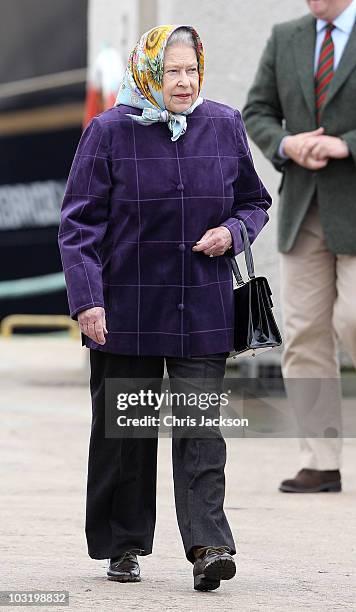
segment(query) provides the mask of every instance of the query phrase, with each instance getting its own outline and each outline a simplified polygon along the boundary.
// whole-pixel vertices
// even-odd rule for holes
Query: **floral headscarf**
[[[192,106],[181,113],[173,113],[165,108],[162,89],[163,79],[164,53],[170,35],[180,27],[186,27],[192,32],[195,42],[198,61],[199,83],[199,93],[201,89],[204,72],[204,56],[202,44],[196,30],[190,26],[172,25],[165,25],[156,27],[143,34],[139,41],[129,56],[128,64],[115,102],[115,106],[122,104],[143,109],[142,115],[127,114],[141,124],[147,126],[157,122],[166,122],[173,135],[171,140],[175,141],[186,131],[187,125],[186,115],[190,114],[195,108],[203,102],[203,98],[199,96]]]

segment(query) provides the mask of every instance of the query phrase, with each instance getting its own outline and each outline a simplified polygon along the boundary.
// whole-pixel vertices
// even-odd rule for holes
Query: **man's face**
[[[332,21],[348,7],[351,4],[352,0],[307,0],[307,3],[311,12],[315,18],[319,18],[328,21]]]

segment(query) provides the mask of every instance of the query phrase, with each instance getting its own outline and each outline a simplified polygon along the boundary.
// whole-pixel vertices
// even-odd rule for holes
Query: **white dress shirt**
[[[351,4],[335,19],[332,21],[335,27],[331,34],[334,45],[334,71],[336,71],[353,27],[356,19],[356,0],[353,0]],[[315,74],[317,70],[320,52],[325,35],[325,29],[328,23],[327,21],[321,19],[317,19],[316,24],[316,40],[315,51],[314,74]]]

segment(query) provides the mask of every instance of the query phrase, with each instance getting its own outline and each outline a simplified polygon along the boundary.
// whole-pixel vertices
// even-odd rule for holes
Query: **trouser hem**
[[[118,557],[125,552],[129,550],[139,556],[146,556],[152,553],[152,549],[128,548],[127,547],[123,550],[118,550],[107,552],[97,552],[87,551],[90,558],[98,560],[109,559],[113,558]]]

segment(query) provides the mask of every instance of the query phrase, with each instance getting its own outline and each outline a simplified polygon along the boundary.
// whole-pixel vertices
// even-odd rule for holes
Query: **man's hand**
[[[217,227],[207,230],[200,240],[195,243],[197,244],[191,248],[195,252],[203,251],[207,255],[211,255],[216,256],[223,255],[227,249],[229,249],[232,244],[232,237],[229,229],[224,226]]]
[[[331,136],[322,135],[318,137],[306,140],[303,145],[301,150],[300,157],[303,161],[309,157],[311,157],[317,161],[333,158],[340,159],[348,157],[350,155],[347,143],[340,138]]]
[[[106,328],[105,311],[103,307],[94,307],[83,311],[78,314],[78,321],[80,329],[84,334],[99,344],[105,344],[106,340],[104,334],[107,334],[108,332]]]
[[[329,158],[317,159],[309,153],[315,145],[319,143],[325,129],[321,127],[311,132],[305,132],[294,135],[288,136],[284,139],[283,148],[285,153],[299,165],[311,170],[317,170],[326,166]]]

